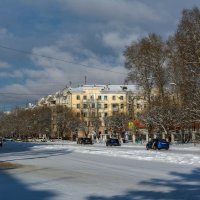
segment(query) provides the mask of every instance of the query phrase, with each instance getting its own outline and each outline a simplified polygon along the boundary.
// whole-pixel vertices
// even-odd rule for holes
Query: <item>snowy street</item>
[[[31,143],[7,142],[0,151],[0,184],[1,200],[10,200],[14,199],[25,200],[66,200],[70,199],[79,200],[107,200],[156,199],[200,199],[200,145],[195,146],[189,145],[172,145],[169,151],[147,151],[144,145],[139,145],[125,144],[120,147],[106,147],[105,144],[95,144],[91,146],[83,146],[67,142],[41,143]]]

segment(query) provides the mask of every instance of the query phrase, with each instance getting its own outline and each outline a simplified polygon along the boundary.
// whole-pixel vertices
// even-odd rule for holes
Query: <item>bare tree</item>
[[[39,133],[47,134],[47,128],[49,133],[51,131],[50,127],[51,123],[51,111],[49,108],[45,108],[25,109],[20,109],[18,108],[12,111],[11,112],[11,113],[4,115],[4,117],[0,119],[1,129],[4,133],[4,135],[23,139],[27,139],[29,137],[33,138],[34,137],[39,137]]]
[[[199,96],[200,84],[200,42],[200,13],[199,8],[195,7],[190,10],[185,8],[182,13],[182,17],[180,21],[176,32],[173,36],[169,38],[168,43],[168,54],[172,80],[176,85],[176,90],[180,97],[180,103],[182,103],[183,107],[192,107],[192,105],[197,96]]]
[[[167,82],[166,69],[165,71],[166,65],[166,55],[165,44],[162,40],[161,37],[155,34],[151,34],[143,38],[136,42],[132,43],[132,45],[127,48],[124,53],[125,59],[125,68],[129,70],[129,75],[128,73],[127,81],[131,81],[140,85],[143,89],[148,100],[149,106],[151,103],[151,94],[153,86],[157,88],[160,96],[164,99],[164,87]]]
[[[129,119],[130,117],[128,115],[124,114],[117,113],[119,114],[116,114],[112,116],[106,117],[105,120],[105,125],[107,129],[108,130],[110,130],[117,135],[114,136],[120,135],[116,133],[120,133],[126,130],[127,130],[128,126]]]

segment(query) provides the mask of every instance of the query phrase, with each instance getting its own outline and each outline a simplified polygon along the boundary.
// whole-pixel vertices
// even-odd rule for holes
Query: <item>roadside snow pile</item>
[[[195,146],[192,144],[187,145],[186,143],[186,145],[184,144],[182,145],[174,145],[170,146],[171,151],[172,150],[176,150],[189,151],[200,151],[200,146],[199,145]]]
[[[82,146],[64,145],[66,144],[59,145],[55,144],[53,145],[49,145],[35,146],[31,148],[36,151],[39,150],[39,151],[52,150],[69,150],[73,152],[81,153],[86,154],[100,155],[107,156],[122,158],[141,160],[152,161],[156,161],[163,162],[180,164],[189,165],[200,165],[200,156],[198,155],[194,155],[190,153],[182,154],[176,152],[168,151],[156,151],[152,150],[148,151],[144,149],[140,150],[136,150],[129,148],[125,149],[127,148],[122,149],[119,147],[115,148],[117,147],[111,148],[113,147],[105,148],[101,148],[93,146]]]

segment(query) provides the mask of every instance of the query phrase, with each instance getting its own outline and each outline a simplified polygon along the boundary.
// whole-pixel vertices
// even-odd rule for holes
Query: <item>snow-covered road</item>
[[[0,161],[7,163],[18,164],[10,167],[0,167],[0,181],[1,185],[0,189],[1,199],[6,200],[18,199],[23,200],[58,200],[62,199],[65,200],[72,199],[77,200],[81,199],[90,200],[107,200],[156,199],[200,199],[200,146],[195,147],[191,146],[172,146],[170,151],[148,151],[141,145],[126,144],[121,147],[107,147],[103,144],[97,144],[90,146],[85,146],[77,145],[73,143],[61,142],[39,144],[33,143],[17,143],[7,143],[0,151]]]

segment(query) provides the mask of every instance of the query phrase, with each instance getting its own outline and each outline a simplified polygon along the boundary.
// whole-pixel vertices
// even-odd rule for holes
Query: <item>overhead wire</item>
[[[100,66],[91,66],[84,64],[83,64],[76,62],[70,61],[65,59],[61,59],[50,56],[49,56],[38,54],[31,52],[20,49],[10,47],[0,44],[0,48],[2,49],[6,49],[7,50],[12,51],[23,54],[30,55],[31,55],[44,58],[58,61],[72,64],[86,68],[94,69],[104,71],[107,73],[107,72],[121,74],[126,75],[126,73],[110,70],[111,69],[100,68]],[[34,96],[38,95],[45,96],[43,95],[48,95],[50,94],[33,93],[29,94],[25,93],[21,93],[7,92],[0,92],[0,95],[3,95],[4,97],[11,98],[16,98],[13,96],[13,97],[8,95],[22,96],[24,95],[27,96]],[[65,83],[58,82],[54,82],[55,83],[59,83],[57,84],[62,85]],[[49,83],[53,83],[53,82],[47,82]]]
[[[105,69],[100,68],[100,66],[91,66],[84,64],[83,64],[76,62],[70,61],[65,59],[61,59],[50,56],[46,56],[44,55],[38,54],[31,52],[23,50],[10,47],[5,46],[1,44],[0,43],[0,48],[8,50],[17,52],[19,53],[31,55],[35,56],[49,59],[63,62],[72,64],[80,66],[86,68],[95,69],[108,72],[120,74],[126,75],[127,73],[120,72],[111,70],[107,68],[108,69],[103,68]]]

